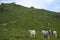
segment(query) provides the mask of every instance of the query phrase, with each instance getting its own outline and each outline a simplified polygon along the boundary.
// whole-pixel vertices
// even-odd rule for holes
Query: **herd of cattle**
[[[41,36],[43,40],[45,36],[46,38],[47,36],[48,40],[50,39],[50,35],[53,35],[56,39],[57,37],[57,31],[55,31],[50,29],[48,30],[45,29],[41,30]],[[35,38],[36,36],[36,30],[28,30],[27,33],[31,38]],[[4,23],[3,25],[6,26],[8,24]],[[11,23],[17,22],[15,21],[11,21]],[[48,24],[49,26],[49,23]]]
[[[43,29],[42,31],[41,29],[41,34],[42,38],[47,37],[48,39],[49,40],[51,34],[52,35],[56,38],[57,38],[57,32],[53,30],[49,30]],[[35,38],[36,34],[36,30],[28,30],[28,34],[31,38]]]

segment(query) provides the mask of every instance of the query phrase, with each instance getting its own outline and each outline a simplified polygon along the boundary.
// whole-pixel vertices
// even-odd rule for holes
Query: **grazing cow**
[[[51,35],[55,36],[56,39],[57,37],[57,32],[52,30],[49,30]]]
[[[47,30],[41,30],[42,37],[44,40],[44,37],[47,37],[48,39],[49,40],[50,36],[50,32]]]
[[[35,38],[36,32],[35,30],[28,30],[28,35],[33,38]]]

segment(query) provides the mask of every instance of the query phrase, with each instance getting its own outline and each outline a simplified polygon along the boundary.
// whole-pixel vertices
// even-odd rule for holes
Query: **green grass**
[[[24,7],[20,5],[18,5],[12,4],[14,5],[10,4],[2,4],[4,5],[0,5],[0,40],[42,40],[42,36],[41,38],[42,34],[41,36],[41,30],[44,29],[52,29],[57,31],[58,35],[59,38],[60,36],[60,13],[56,12],[54,12],[42,9],[30,8]],[[31,38],[27,35],[27,31],[30,29],[32,29],[36,30],[36,38]],[[53,38],[52,36],[50,40],[55,40],[54,36]],[[6,25],[5,26],[2,24],[6,23]],[[50,25],[49,26],[46,24],[50,23]],[[58,40],[60,40],[60,38],[55,39]],[[11,22],[11,21],[16,21],[12,23]],[[46,38],[44,39],[46,40]]]

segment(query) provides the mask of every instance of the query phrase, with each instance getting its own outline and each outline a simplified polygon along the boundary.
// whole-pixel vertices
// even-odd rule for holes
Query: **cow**
[[[47,30],[43,29],[42,31],[41,29],[41,33],[43,40],[45,36],[46,38],[47,36],[48,40],[49,40],[50,36],[50,32]]]
[[[28,34],[31,38],[35,38],[36,32],[35,30],[28,30]]]
[[[53,35],[56,39],[57,37],[57,31],[51,30],[49,30],[51,35]]]

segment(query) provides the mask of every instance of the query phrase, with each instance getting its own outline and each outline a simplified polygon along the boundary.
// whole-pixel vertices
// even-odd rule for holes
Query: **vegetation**
[[[0,5],[0,40],[42,40],[40,31],[43,29],[52,29],[57,31],[58,33],[58,37],[59,37],[60,37],[60,13],[56,12],[54,12],[42,9],[37,9],[33,7],[30,8],[24,7],[23,6],[14,4],[15,3],[7,4],[4,3]],[[36,34],[36,38],[33,39],[33,38],[28,37],[27,33],[27,29],[28,31],[30,29],[35,29],[37,33]],[[55,37],[54,39],[52,36],[51,40],[55,40]],[[57,38],[56,40],[60,40],[59,38]],[[49,26],[48,24],[49,22]],[[4,24],[5,24],[5,25],[4,26]]]

